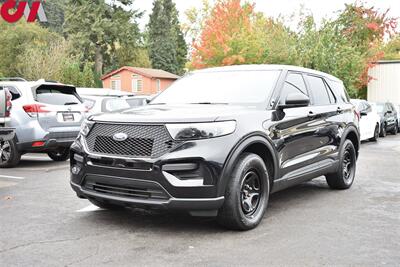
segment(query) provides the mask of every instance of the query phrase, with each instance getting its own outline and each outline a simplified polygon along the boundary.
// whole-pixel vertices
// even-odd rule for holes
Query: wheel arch
[[[272,142],[267,135],[262,132],[257,132],[248,135],[242,138],[234,147],[231,151],[225,163],[219,180],[218,191],[218,195],[224,195],[228,182],[230,178],[230,174],[233,170],[240,155],[247,152],[256,154],[262,158],[269,172],[270,176],[270,188],[272,191],[273,182],[276,178],[279,170],[277,153],[273,146]]]
[[[341,145],[342,146],[346,139],[350,140],[353,144],[356,150],[357,158],[359,154],[360,144],[361,144],[360,139],[360,135],[356,127],[351,125],[345,130],[342,136]]]

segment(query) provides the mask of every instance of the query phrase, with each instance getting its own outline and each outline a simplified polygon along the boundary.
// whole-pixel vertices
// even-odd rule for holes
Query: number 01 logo
[[[30,7],[27,1],[19,1],[17,4],[16,0],[6,0],[0,10],[1,16],[4,20],[10,23],[14,23],[20,20],[24,16],[28,22],[34,22],[38,17],[40,22],[47,22],[47,18],[41,1],[33,1]]]

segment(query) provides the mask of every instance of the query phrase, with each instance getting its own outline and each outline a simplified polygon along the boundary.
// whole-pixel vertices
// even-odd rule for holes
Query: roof
[[[308,73],[317,75],[322,76],[334,81],[341,82],[343,82],[341,80],[336,77],[326,73],[306,68],[288,65],[272,65],[264,64],[262,65],[239,65],[219,67],[204,69],[195,71],[192,73],[200,73],[226,71],[257,71],[280,70],[288,70]]]
[[[400,60],[380,60],[375,63],[379,64],[400,64]]]
[[[129,96],[133,95],[132,93],[121,91],[114,90],[107,88],[77,88],[77,93],[82,96]]]
[[[101,79],[103,80],[108,78],[124,70],[128,70],[128,71],[142,75],[146,77],[152,78],[156,78],[173,79],[175,80],[180,78],[180,76],[174,74],[163,70],[157,69],[145,68],[133,67],[125,66],[121,68],[104,75]]]

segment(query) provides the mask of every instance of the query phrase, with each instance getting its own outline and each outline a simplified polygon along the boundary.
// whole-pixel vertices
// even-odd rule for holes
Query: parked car
[[[12,105],[11,102],[11,95],[7,89],[1,86],[0,87],[0,165],[3,161],[7,161],[10,156],[10,145],[9,141],[13,139],[16,131],[12,128],[6,127],[9,121],[9,117]]]
[[[132,93],[127,92],[123,91],[114,90],[107,88],[76,88],[77,92],[80,96],[94,96],[113,97],[130,96],[134,96],[134,94]]]
[[[376,103],[376,108],[381,118],[381,125],[380,136],[384,138],[387,134],[389,132],[395,135],[398,133],[398,122],[396,109],[395,109],[393,104],[389,102],[385,102],[387,103]]]
[[[367,101],[358,99],[352,99],[351,101],[355,107],[360,119],[359,127],[360,129],[360,137],[361,141],[368,140],[375,141],[379,138],[381,117],[379,116],[375,106],[370,105]]]
[[[78,135],[81,124],[85,118],[86,114],[86,109],[76,91],[74,86],[66,85],[60,83],[41,80],[35,82],[19,81],[12,81],[2,80],[0,85],[10,91],[13,107],[10,117],[9,127],[15,128],[15,138],[9,141],[10,147],[10,155],[9,159],[0,163],[0,167],[11,167],[16,166],[19,162],[22,154],[32,152],[43,152],[48,154],[50,158],[56,161],[66,161],[69,157],[69,148]]]
[[[144,96],[145,95],[141,96],[125,97],[123,97],[130,106],[131,107],[138,107],[146,105],[155,97],[153,96]]]
[[[126,109],[131,107],[127,101],[126,99],[123,99],[119,97],[113,97],[91,96],[83,96],[82,98],[84,102],[84,103],[89,110],[90,115],[91,114],[96,114],[100,113],[113,112],[119,110]]]
[[[398,132],[400,132],[400,105],[394,105],[395,108],[397,113],[398,128]]]
[[[349,99],[342,81],[328,74],[298,67],[274,65],[251,65],[208,69],[192,72],[173,84],[153,100],[149,105],[120,112],[96,115],[85,121],[79,137],[71,147],[71,186],[80,198],[85,198],[101,208],[118,209],[125,207],[163,208],[186,210],[194,216],[216,216],[219,223],[231,229],[247,230],[256,227],[264,216],[270,194],[325,174],[328,185],[334,189],[348,189],[353,185],[360,142],[357,114]]]

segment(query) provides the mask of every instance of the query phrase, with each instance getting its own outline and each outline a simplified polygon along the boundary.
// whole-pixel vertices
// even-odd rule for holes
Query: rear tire
[[[111,210],[121,210],[125,208],[122,206],[115,205],[92,199],[89,199],[90,202],[94,205],[102,209]]]
[[[21,154],[18,150],[15,140],[14,138],[13,140],[0,142],[0,168],[11,168],[17,166],[19,163],[21,158]]]
[[[262,220],[268,204],[270,190],[269,175],[264,162],[258,155],[250,153],[245,153],[239,157],[236,166],[232,172],[225,193],[225,201],[222,208],[219,210],[217,220],[220,225],[229,229],[238,230],[249,230],[255,228]]]
[[[47,153],[48,155],[53,161],[60,162],[68,160],[70,156],[70,153],[69,148],[61,148],[55,151],[52,151]]]
[[[377,141],[379,137],[379,133],[380,129],[379,128],[379,124],[377,124],[374,131],[374,137],[373,137],[369,140],[375,142]]]
[[[326,180],[329,186],[333,189],[347,189],[351,187],[354,181],[356,170],[356,159],[357,161],[356,151],[353,144],[350,140],[346,140],[342,146],[340,153],[339,166],[336,172],[331,174],[326,175]]]

